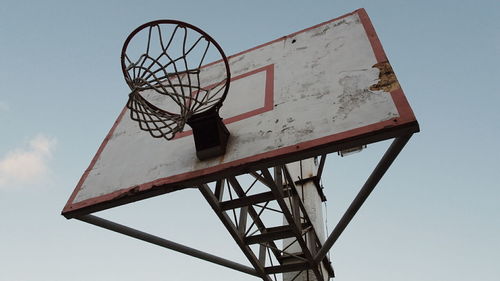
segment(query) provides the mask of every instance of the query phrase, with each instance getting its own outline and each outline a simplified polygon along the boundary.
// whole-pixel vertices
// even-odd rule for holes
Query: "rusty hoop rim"
[[[128,46],[133,37],[138,33],[147,27],[158,26],[162,24],[172,24],[191,29],[197,32],[214,45],[221,55],[221,59],[216,61],[205,64],[206,65],[216,63],[223,60],[227,75],[224,92],[218,102],[211,107],[205,111],[215,108],[217,112],[222,105],[228,93],[231,79],[231,75],[230,70],[228,59],[223,50],[216,40],[212,38],[209,34],[204,31],[196,26],[182,21],[169,19],[161,19],[148,22],[141,25],[135,29],[129,34],[124,43],[122,49],[120,58],[121,60],[121,66],[124,77],[128,77],[128,73],[126,70],[125,61],[125,57]],[[174,115],[181,116],[180,114],[174,113],[158,108],[157,109],[164,112],[168,114]],[[201,68],[205,66],[202,65]]]

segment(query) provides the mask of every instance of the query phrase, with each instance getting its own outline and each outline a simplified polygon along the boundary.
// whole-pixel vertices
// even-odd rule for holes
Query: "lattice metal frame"
[[[318,280],[328,280],[327,276],[324,276],[324,268],[328,273],[328,277],[333,277],[333,271],[326,255],[318,264],[314,260],[314,256],[322,246],[320,241],[309,218],[294,181],[285,165],[279,165],[272,170],[266,169],[248,173],[256,179],[250,186],[244,189],[236,177],[232,176],[217,181],[214,187],[204,184],[200,185],[199,188],[205,198],[236,242],[263,280],[270,280],[277,281],[277,274],[288,272],[296,272],[294,279],[298,277],[301,273],[307,271]],[[284,223],[278,226],[269,226],[268,222],[262,219],[266,212],[276,212],[285,218]],[[267,191],[251,194],[252,190],[256,188],[258,183],[266,187]],[[300,252],[290,252],[289,247],[297,243],[300,247]],[[284,238],[292,238],[291,242],[280,244]],[[272,201],[278,206],[274,208],[268,207]],[[251,248],[252,245],[258,245],[258,249]]]

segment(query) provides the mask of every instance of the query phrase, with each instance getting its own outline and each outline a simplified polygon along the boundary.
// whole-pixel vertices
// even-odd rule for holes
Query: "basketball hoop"
[[[142,25],[136,29],[129,35],[124,44],[121,55],[122,70],[126,81],[131,90],[127,104],[131,119],[137,121],[141,130],[148,131],[153,138],[175,139],[176,134],[183,131],[185,124],[190,125],[193,130],[198,159],[202,160],[224,154],[229,134],[219,115],[219,110],[229,90],[230,73],[228,60],[219,44],[205,32],[190,24],[174,20],[157,20]],[[213,72],[207,73],[203,70],[207,60],[212,60],[218,69],[215,81]],[[212,81],[208,85],[205,81]]]

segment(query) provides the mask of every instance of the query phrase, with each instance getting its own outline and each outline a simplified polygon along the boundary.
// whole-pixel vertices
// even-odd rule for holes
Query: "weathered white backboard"
[[[388,62],[378,38],[365,11],[361,9],[344,16],[283,37],[229,57],[232,78],[228,95],[221,110],[221,114],[231,134],[225,155],[205,161],[197,160],[192,134],[188,130],[178,134],[174,140],[156,139],[138,128],[138,124],[130,119],[128,109],[123,110],[82,177],[62,212],[67,218],[104,209],[149,197],[192,186],[197,183],[216,179],[220,176],[288,162],[418,131],[418,124]],[[216,73],[221,62],[215,62],[202,69]]]

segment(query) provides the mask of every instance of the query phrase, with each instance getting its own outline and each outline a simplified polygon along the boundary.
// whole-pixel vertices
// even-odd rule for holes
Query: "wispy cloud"
[[[0,101],[0,112],[5,111],[9,111],[10,109],[9,105],[5,102],[4,101]]]
[[[21,148],[17,148],[9,152],[3,157],[0,160],[0,188],[9,188],[20,185],[30,185],[42,181],[47,178],[49,171],[48,163],[52,156],[56,143],[56,139],[42,135],[38,135],[29,141],[28,144]]]

